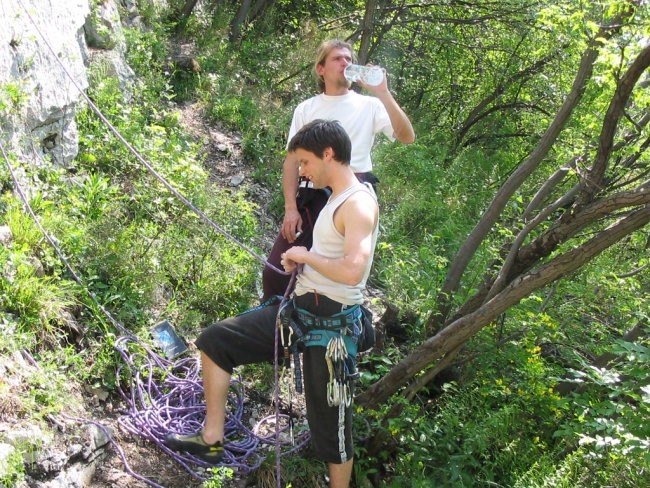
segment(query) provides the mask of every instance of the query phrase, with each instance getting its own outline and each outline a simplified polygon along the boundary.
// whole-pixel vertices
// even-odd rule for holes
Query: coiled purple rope
[[[118,384],[118,390],[127,404],[127,413],[118,419],[120,426],[133,435],[144,438],[153,443],[166,453],[194,477],[200,480],[206,480],[205,468],[214,466],[193,455],[170,450],[163,441],[167,432],[193,433],[201,430],[205,413],[205,406],[198,357],[188,357],[173,361],[160,356],[146,346],[130,337],[119,337],[114,347],[121,354],[125,367],[118,372],[118,381],[125,377],[129,385]],[[261,419],[253,429],[248,428],[243,421],[244,411],[244,387],[240,380],[233,378],[228,398],[227,415],[224,427],[224,458],[218,465],[232,468],[239,474],[245,475],[259,468],[272,446],[281,446],[280,456],[295,453],[306,445],[309,439],[309,431],[302,432],[295,440],[282,441],[276,433],[286,433],[290,428],[289,415],[272,415]],[[274,426],[268,436],[256,433],[266,424],[276,421],[284,424]]]

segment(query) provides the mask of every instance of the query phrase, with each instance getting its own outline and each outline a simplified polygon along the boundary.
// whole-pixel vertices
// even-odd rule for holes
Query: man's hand
[[[385,69],[379,66],[371,65],[366,66],[371,66],[382,69],[383,73],[383,79],[380,84],[375,86],[367,84],[360,80],[356,82],[360,87],[377,96],[387,93],[389,90],[388,88],[387,73]]]
[[[286,211],[281,229],[281,233],[284,238],[290,243],[294,242],[298,236],[297,233],[302,232],[302,219],[299,212],[296,210],[289,210],[291,211]]]
[[[303,246],[294,246],[289,249],[281,255],[281,263],[284,268],[286,272],[292,272],[299,266],[305,263],[306,256],[310,253],[307,248]]]

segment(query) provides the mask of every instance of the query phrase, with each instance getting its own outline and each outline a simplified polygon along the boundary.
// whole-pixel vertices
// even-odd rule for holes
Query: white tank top
[[[346,305],[363,304],[363,290],[370,272],[378,233],[378,222],[373,230],[371,254],[361,281],[355,285],[347,285],[327,278],[306,264],[297,278],[295,292],[298,296],[311,292],[315,292]],[[370,194],[376,200],[376,196],[369,185],[358,183],[348,188],[327,203],[316,220],[313,233],[313,244],[310,250],[318,254],[331,259],[335,259],[344,257],[344,236],[339,233],[334,224],[334,214],[338,207],[344,203],[351,195],[359,191],[364,191]]]

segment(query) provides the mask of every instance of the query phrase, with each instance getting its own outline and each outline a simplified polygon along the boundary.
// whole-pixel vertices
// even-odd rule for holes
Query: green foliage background
[[[382,486],[635,487],[650,484],[648,358],[647,334],[633,344],[618,339],[633,326],[648,327],[648,232],[636,234],[593,261],[580,272],[522,301],[469,343],[452,375],[431,385],[411,403],[394,398],[378,412],[358,411],[372,431],[389,431],[393,443],[378,454],[368,455],[365,444],[358,442],[354,486]],[[548,6],[524,0],[510,0],[495,7],[488,2],[428,4],[406,11],[399,26],[386,29],[370,60],[387,68],[392,89],[414,123],[419,140],[409,147],[380,140],[373,155],[380,182],[382,226],[371,283],[398,307],[407,336],[403,342],[389,340],[382,354],[363,357],[361,388],[377,379],[426,336],[423,324],[433,308],[448,264],[498,188],[535,143],[537,135],[545,129],[569,87],[579,55],[604,12],[617,12],[623,2],[561,2]],[[43,368],[24,382],[17,405],[1,404],[41,423],[48,412],[64,409],[68,380],[113,390],[119,357],[112,348],[117,332],[97,311],[89,292],[130,330],[148,341],[148,329],[164,317],[173,320],[182,335],[193,338],[203,326],[256,304],[260,265],[249,254],[199,219],[147,172],[87,107],[79,110],[80,153],[66,169],[48,166],[26,169],[32,208],[85,282],[79,287],[15,196],[9,172],[0,168],[0,224],[10,227],[13,242],[0,248],[0,354],[28,351]],[[364,2],[279,2],[261,19],[245,25],[240,40],[227,37],[237,2],[205,2],[205,8],[188,19],[183,35],[194,42],[201,71],[195,74],[170,67],[168,57],[179,1],[164,9],[140,1],[148,29],[127,29],[128,61],[138,76],[130,99],[125,99],[116,82],[97,67],[90,75],[89,95],[120,132],[177,189],[231,235],[260,252],[260,226],[249,194],[216,186],[202,164],[199,141],[191,140],[179,122],[177,103],[199,102],[212,122],[241,133],[246,164],[254,168],[255,181],[272,189],[269,209],[281,218],[280,166],[293,106],[316,91],[310,71],[314,50],[323,38],[351,36],[363,12]],[[647,18],[640,14],[624,55],[613,44],[599,63],[599,72],[585,94],[589,102],[572,120],[572,127],[554,149],[554,157],[534,177],[540,181],[592,139],[614,81],[614,66],[636,49],[632,40],[648,32]],[[497,227],[471,264],[455,300],[459,304],[471,295],[512,230],[505,225]],[[516,100],[514,107],[466,124],[478,101],[504,86],[498,97],[504,106]],[[7,118],[24,98],[13,83],[0,85],[0,113]],[[300,459],[286,475],[296,487],[314,473]],[[21,459],[11,459],[0,482],[13,484],[22,478]],[[620,358],[609,371],[591,366],[591,359],[608,351]],[[532,196],[522,191],[505,210],[515,216]],[[566,397],[556,394],[555,386],[568,379],[582,386]],[[531,60],[545,60],[544,69],[518,81],[515,75],[531,66]],[[382,414],[400,405],[401,416],[384,423]],[[646,270],[623,278],[625,272],[635,267]]]

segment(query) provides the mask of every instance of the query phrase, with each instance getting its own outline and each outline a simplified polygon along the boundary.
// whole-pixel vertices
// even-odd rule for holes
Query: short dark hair
[[[303,149],[313,153],[321,159],[326,148],[331,148],[334,154],[333,158],[343,164],[349,165],[351,157],[351,142],[349,136],[338,121],[333,120],[315,119],[305,125],[293,136],[288,145],[287,150],[292,152],[298,149]]]

